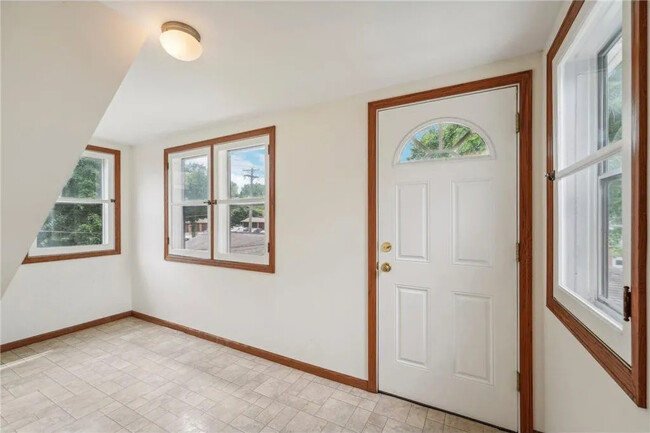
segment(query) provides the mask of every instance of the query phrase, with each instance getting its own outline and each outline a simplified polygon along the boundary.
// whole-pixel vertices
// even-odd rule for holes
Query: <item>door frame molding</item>
[[[532,161],[532,70],[514,73],[380,100],[368,102],[368,261],[367,265],[368,285],[368,391],[377,393],[378,389],[377,376],[377,250],[377,115],[380,110],[431,100],[512,86],[518,86],[519,136],[519,158],[518,162],[519,192],[519,300],[519,366],[520,378],[519,401],[519,431],[525,433],[533,433],[533,326],[532,259],[533,244],[532,227],[533,196]]]

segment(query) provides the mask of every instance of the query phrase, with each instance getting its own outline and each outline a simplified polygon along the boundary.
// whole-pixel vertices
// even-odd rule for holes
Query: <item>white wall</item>
[[[536,196],[542,195],[543,132],[541,128],[541,53],[457,73],[399,86],[332,103],[225,124],[168,138],[163,142],[134,148],[135,173],[134,230],[138,237],[134,252],[134,310],[360,378],[367,378],[367,280],[366,276],[367,160],[367,103],[372,100],[534,68],[534,131]],[[275,275],[163,261],[163,148],[261,127],[277,125],[276,187],[277,271]],[[541,225],[537,224],[535,234],[537,264],[535,270],[536,381],[537,428],[542,425],[542,366],[541,361],[543,290],[542,273]],[[542,209],[539,199],[535,204],[535,219],[540,222]]]
[[[1,98],[6,108],[2,113],[2,237],[1,287],[3,295],[44,219],[58,195],[128,70],[144,39],[144,32],[130,21],[99,2],[4,2],[0,3],[2,10],[2,81]]]
[[[605,371],[548,309],[544,308],[544,348],[543,357],[545,382],[544,387],[545,414],[543,429],[546,433],[561,432],[650,432],[650,411],[638,408]],[[535,270],[536,281],[542,279],[545,288],[545,269],[543,262],[546,252],[545,245],[537,245],[543,248],[538,256],[540,264]],[[556,27],[548,43],[548,48],[568,8],[567,2],[558,15]],[[543,227],[545,232],[546,222],[545,213],[542,213],[535,224]],[[545,193],[534,202],[539,206],[545,206]],[[539,171],[535,175],[536,180],[542,175]],[[542,162],[536,165],[536,169],[540,168]],[[536,209],[535,216],[540,213]]]
[[[93,138],[90,143],[99,146],[115,148],[121,151],[122,226],[122,254],[80,259],[27,264],[21,265],[0,303],[0,342],[5,343],[36,335],[131,310],[132,298],[131,275],[132,241],[131,218],[131,202],[132,150],[130,146],[120,146]],[[66,176],[72,175],[72,169]]]

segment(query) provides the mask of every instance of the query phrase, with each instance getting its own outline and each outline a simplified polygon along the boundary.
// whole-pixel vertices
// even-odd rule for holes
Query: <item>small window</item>
[[[88,146],[80,158],[71,177],[64,187],[54,206],[49,213],[34,242],[24,263],[28,263],[79,258],[120,253],[119,228],[119,175],[120,151],[92,146]]]
[[[166,235],[167,244],[165,258],[171,260],[268,272],[274,272],[273,178],[274,127],[249,132],[165,150],[167,165],[167,178],[166,185],[168,189]]]
[[[489,156],[490,152],[485,140],[476,132],[467,126],[458,123],[446,122],[436,122],[424,127],[408,138],[400,153],[399,163],[407,163],[416,161],[445,160],[459,158]]]

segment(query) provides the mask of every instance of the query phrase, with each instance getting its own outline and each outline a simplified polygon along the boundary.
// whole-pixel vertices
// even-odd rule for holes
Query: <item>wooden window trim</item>
[[[646,270],[647,248],[647,30],[647,2],[634,0],[632,4],[632,166],[632,249],[631,282],[633,288],[632,307],[632,349],[631,366],[624,361],[561,304],[554,296],[554,190],[552,181],[547,181],[547,290],[546,297],[547,307],[576,338],[639,407],[647,408],[646,384],[647,364]],[[546,90],[547,94],[547,170],[552,171],[554,166],[553,83],[553,61],[577,16],[583,4],[584,0],[574,0],[565,17],[548,53]]]
[[[27,254],[22,263],[27,264],[66,260],[115,255],[121,254],[121,154],[120,150],[91,145],[87,145],[85,149],[87,151],[110,154],[114,156],[114,214],[114,248],[109,250],[94,251],[62,254],[58,254],[38,256],[31,256]]]
[[[164,158],[163,162],[164,172],[164,236],[163,240],[164,250],[164,260],[169,261],[212,266],[269,273],[275,273],[275,134],[275,126],[267,127],[206,140],[164,149]],[[169,236],[169,215],[168,211],[169,189],[169,168],[167,163],[170,154],[176,153],[203,147],[210,147],[210,157],[212,165],[214,154],[214,147],[221,144],[265,135],[269,135],[269,168],[268,172],[269,194],[268,218],[269,224],[268,232],[269,236],[269,264],[257,264],[214,259],[214,212],[211,212],[210,221],[211,258],[209,259],[181,256],[170,254],[167,240]],[[214,168],[210,172],[210,200],[214,203]]]
[[[519,431],[523,433],[533,433],[533,300],[532,284],[533,254],[532,218],[533,209],[532,152],[532,121],[533,73],[529,70],[431,90],[374,101],[368,104],[368,242],[367,246],[368,256],[367,270],[368,286],[368,392],[378,392],[377,351],[377,155],[377,118],[379,110],[392,107],[469,93],[513,86],[518,86],[518,106],[520,119],[518,172],[519,178],[519,240],[520,244],[519,281],[519,334],[518,338],[520,379],[519,400]]]

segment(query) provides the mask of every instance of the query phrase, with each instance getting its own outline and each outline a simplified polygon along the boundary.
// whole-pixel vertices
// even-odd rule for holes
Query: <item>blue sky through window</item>
[[[265,183],[265,146],[233,150],[229,151],[230,165],[230,180],[238,185],[240,189],[245,185],[250,184],[250,178],[245,176],[251,174],[250,168],[253,168],[253,175],[258,177],[254,179],[254,183],[264,185]]]

